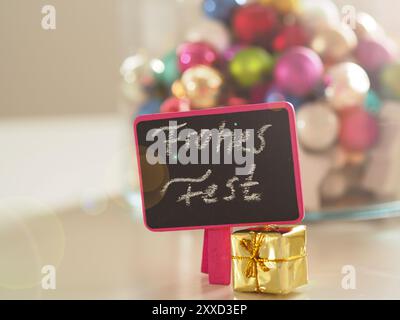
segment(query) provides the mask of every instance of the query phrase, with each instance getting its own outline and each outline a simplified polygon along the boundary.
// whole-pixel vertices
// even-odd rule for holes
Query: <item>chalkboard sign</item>
[[[294,110],[290,103],[280,102],[278,103],[229,107],[177,113],[147,115],[136,118],[134,125],[144,218],[146,226],[153,231],[159,231],[276,223],[296,223],[302,219],[304,213],[299,169]]]

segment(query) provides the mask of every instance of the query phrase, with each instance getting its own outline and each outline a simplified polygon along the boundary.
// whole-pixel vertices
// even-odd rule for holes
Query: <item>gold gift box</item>
[[[285,294],[289,293],[298,287],[307,284],[308,280],[306,252],[306,226],[298,225],[300,226],[270,226],[261,228],[244,230],[234,232],[231,237],[232,247],[233,286],[235,291],[246,292],[255,292],[279,294]]]

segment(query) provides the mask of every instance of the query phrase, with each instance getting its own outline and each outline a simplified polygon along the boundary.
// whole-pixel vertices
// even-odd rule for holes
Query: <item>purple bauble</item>
[[[383,67],[393,61],[395,56],[394,51],[395,51],[394,46],[391,42],[387,41],[377,41],[376,39],[368,38],[360,41],[355,51],[355,56],[362,67],[364,67],[367,71],[372,72],[378,71]]]
[[[204,65],[211,66],[216,63],[218,59],[218,55],[216,51],[212,46],[207,43],[203,42],[188,42],[179,46],[177,50],[178,63],[180,72],[183,72],[192,67],[199,65]]]
[[[309,94],[322,78],[323,70],[323,65],[321,59],[315,52],[308,48],[304,47],[294,47],[290,49],[279,58],[275,68],[275,81],[279,88],[288,94],[301,97]]]

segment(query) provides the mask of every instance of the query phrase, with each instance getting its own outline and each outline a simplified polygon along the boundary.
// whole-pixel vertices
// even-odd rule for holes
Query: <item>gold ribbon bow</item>
[[[259,255],[260,247],[264,241],[265,235],[261,234],[255,234],[251,241],[246,239],[242,239],[240,245],[246,249],[250,253],[250,257],[232,257],[235,259],[248,259],[248,261],[244,273],[247,278],[252,278],[257,277],[257,266],[259,266],[264,272],[268,272],[270,269],[264,264],[269,259],[260,258]]]

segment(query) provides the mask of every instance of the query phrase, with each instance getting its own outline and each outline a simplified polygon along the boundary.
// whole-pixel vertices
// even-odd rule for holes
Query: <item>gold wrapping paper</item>
[[[298,287],[307,284],[308,280],[306,252],[306,227],[301,225],[299,226],[271,226],[234,232],[231,237],[232,247],[233,286],[235,291],[246,292],[256,292],[280,294],[285,294],[289,293]]]

